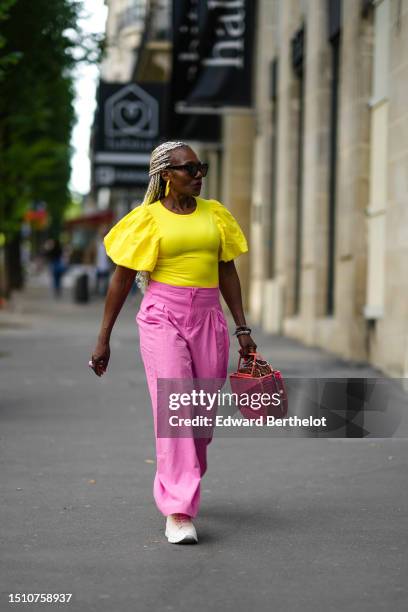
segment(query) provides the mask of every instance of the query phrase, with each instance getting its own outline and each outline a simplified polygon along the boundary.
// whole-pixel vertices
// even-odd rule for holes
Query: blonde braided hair
[[[167,141],[157,146],[151,153],[149,175],[150,179],[143,201],[142,205],[145,206],[149,205],[165,196],[166,183],[159,173],[171,165],[171,159],[170,152],[175,149],[181,147],[187,147],[188,145],[181,141]],[[136,275],[136,281],[137,285],[144,294],[148,284],[150,275],[148,271],[138,271]]]

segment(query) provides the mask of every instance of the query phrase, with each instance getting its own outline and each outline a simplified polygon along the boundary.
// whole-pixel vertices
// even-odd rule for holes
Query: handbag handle
[[[260,353],[256,352],[249,352],[245,357],[252,355],[254,356],[252,364],[251,377],[254,377],[254,371],[257,360],[257,356],[263,357],[262,356]],[[237,370],[239,371],[240,369],[241,359],[242,361],[243,357],[240,353]],[[271,365],[271,369],[273,369],[272,367]]]

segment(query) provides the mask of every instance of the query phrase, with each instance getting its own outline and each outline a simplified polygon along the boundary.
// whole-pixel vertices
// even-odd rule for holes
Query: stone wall
[[[336,188],[334,291],[334,308],[331,314],[327,309],[328,271],[328,231],[330,148],[330,115],[332,68],[331,48],[328,38],[327,0],[296,1],[261,0],[258,18],[255,142],[254,148],[251,227],[250,308],[252,317],[268,331],[285,333],[310,345],[320,346],[349,359],[369,361],[389,374],[402,375],[408,371],[408,276],[405,272],[408,252],[408,1],[381,0],[363,16],[360,2],[343,0],[341,25]],[[389,106],[383,141],[388,143],[382,180],[387,187],[385,207],[384,236],[369,223],[370,207],[380,179],[371,166],[383,147],[373,136],[373,111],[371,107],[376,38],[375,33],[375,12],[382,1],[390,3],[389,66],[376,63],[376,70],[389,71]],[[297,172],[299,100],[299,82],[293,70],[291,58],[291,39],[303,22],[305,26],[304,108],[300,297],[299,310],[295,309],[296,200],[299,179]],[[375,316],[369,312],[375,269],[368,270],[369,257],[377,253],[377,261],[382,261],[377,249],[384,253],[384,310]],[[279,63],[276,176],[272,174],[271,143],[273,135],[272,116],[273,103],[269,96],[270,64],[275,56]],[[265,237],[270,214],[273,181],[276,181],[275,275],[268,279],[266,257],[270,256]]]

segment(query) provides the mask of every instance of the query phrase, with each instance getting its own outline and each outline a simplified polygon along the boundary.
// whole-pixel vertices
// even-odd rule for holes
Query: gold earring
[[[165,197],[166,196],[167,196],[170,190],[170,180],[166,181]]]

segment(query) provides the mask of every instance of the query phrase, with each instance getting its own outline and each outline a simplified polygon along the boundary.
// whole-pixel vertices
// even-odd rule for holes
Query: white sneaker
[[[196,530],[189,516],[181,513],[174,513],[176,514],[169,515],[166,520],[166,527],[165,534],[169,542],[169,543],[182,544],[193,544],[198,542]]]

